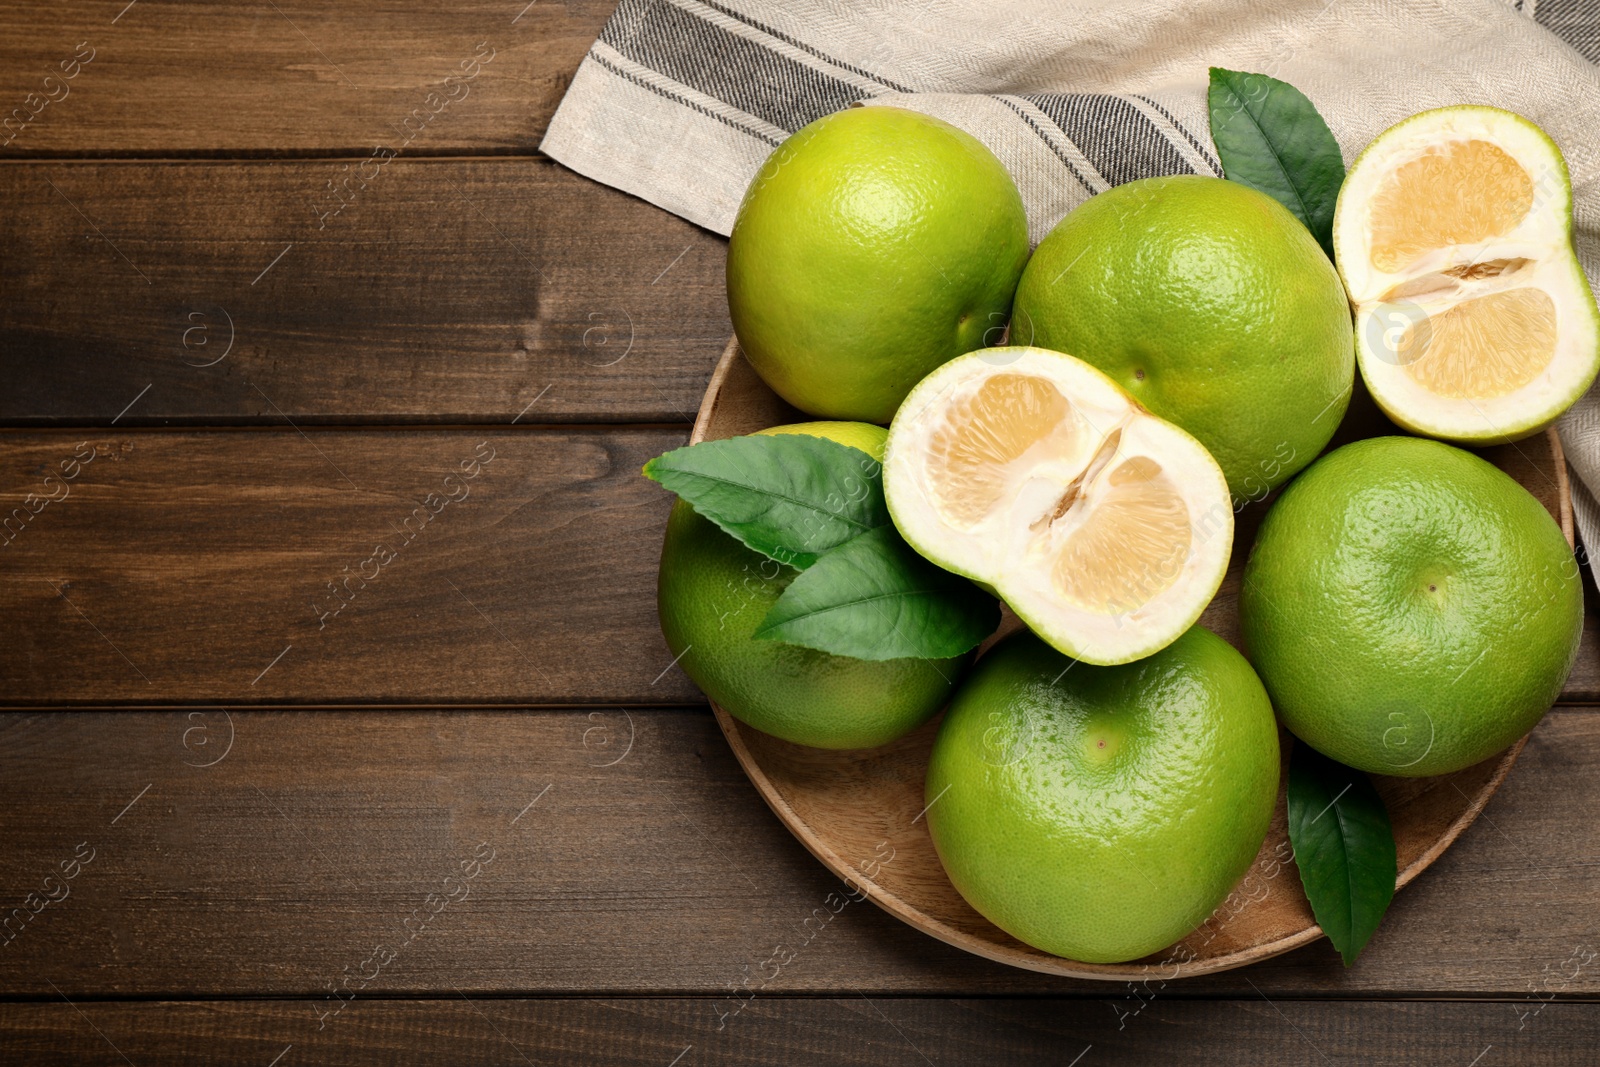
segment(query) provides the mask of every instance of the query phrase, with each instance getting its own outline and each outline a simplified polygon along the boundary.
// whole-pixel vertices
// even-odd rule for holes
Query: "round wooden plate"
[[[1143,960],[1113,965],[1085,963],[1053,956],[1017,941],[979,915],[948,882],[923,819],[925,773],[938,719],[886,747],[837,753],[790,744],[745,726],[714,705],[715,714],[741,766],[778,817],[821,862],[885,910],[935,938],[993,960],[1036,971],[1086,979],[1135,980],[1150,977],[1156,967],[1163,979],[1223,971],[1281,954],[1321,937],[1291,862],[1282,784],[1271,828],[1250,872],[1211,917],[1181,942]],[[1452,775],[1429,778],[1375,777],[1392,820],[1399,862],[1398,886],[1404,886],[1428,866],[1469,826],[1510,770],[1525,738],[1501,755]],[[735,341],[730,342],[710,382],[693,431],[692,442],[725,438],[809,418],[779,399],[751,368]],[[1557,435],[1549,432],[1481,453],[1533,493],[1558,520],[1569,544],[1574,537],[1565,461]],[[1240,571],[1266,506],[1258,502],[1238,514],[1233,557],[1224,584],[1200,622],[1238,645],[1237,605]],[[1330,449],[1349,440],[1394,432],[1358,386],[1357,396]],[[1002,632],[1019,624],[1008,614]]]

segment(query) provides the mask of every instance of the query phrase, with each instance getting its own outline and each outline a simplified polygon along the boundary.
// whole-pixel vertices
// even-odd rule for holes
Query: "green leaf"
[[[1226,177],[1274,197],[1304,223],[1332,259],[1332,226],[1337,197],[1346,172],[1339,147],[1324,119],[1305,95],[1289,84],[1262,74],[1238,72],[1212,67],[1208,96],[1211,131]]]
[[[936,567],[914,552],[892,527],[879,527],[830,551],[788,586],[755,632],[757,638],[776,640],[853,658],[875,660],[911,657],[940,659],[959,655],[973,648],[999,625],[997,602],[967,580]]]
[[[1287,792],[1288,830],[1301,880],[1318,922],[1343,957],[1346,966],[1351,965],[1374,933],[1394,895],[1397,869],[1396,850],[1389,817],[1382,801],[1366,775],[1327,758],[1302,742],[1293,744]]]
[[[864,451],[805,434],[747,436],[702,443],[669,452],[646,463],[642,473],[686,500],[694,510],[755,551],[802,570],[812,565],[821,554],[860,535],[891,523],[881,487],[881,465]]]

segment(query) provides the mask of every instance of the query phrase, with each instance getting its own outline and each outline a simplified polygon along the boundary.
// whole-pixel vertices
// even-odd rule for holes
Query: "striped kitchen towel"
[[[1348,161],[1380,131],[1418,110],[1461,102],[1493,104],[1528,115],[1561,145],[1572,173],[1578,252],[1593,285],[1600,273],[1600,0],[905,0],[622,0],[577,72],[540,148],[579,173],[638,196],[718,233],[728,233],[745,188],[764,159],[789,134],[818,117],[862,101],[913,108],[947,120],[983,140],[1007,166],[1021,190],[1035,243],[1072,207],[1109,186],[1152,175],[1221,172],[1208,132],[1206,85],[1210,65],[1266,73],[1297,85],[1323,112]],[[1600,394],[1592,391],[1562,421],[1580,527],[1588,544],[1600,543]]]

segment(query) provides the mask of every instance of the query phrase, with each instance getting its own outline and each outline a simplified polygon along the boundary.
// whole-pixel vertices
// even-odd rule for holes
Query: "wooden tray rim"
[[[1131,981],[1148,977],[1151,963],[1091,964],[1059,957],[1034,956],[985,942],[934,919],[864,875],[824,843],[789,804],[745,744],[735,719],[714,702],[710,702],[714,715],[739,764],[772,811],[805,848],[836,876],[861,887],[873,903],[910,926],[954,947],[997,962],[1040,973],[1100,981]],[[1502,755],[1491,778],[1480,788],[1467,807],[1435,842],[1397,875],[1396,890],[1403,888],[1441,856],[1476,819],[1510,772],[1530,736],[1526,734]],[[1233,970],[1289,952],[1323,937],[1321,926],[1313,924],[1298,932],[1243,950],[1175,966],[1181,978]],[[736,336],[730,339],[711,377],[691,433],[690,444],[703,441],[725,380],[741,354]],[[1554,426],[1544,430],[1556,470],[1559,524],[1569,545],[1575,544],[1569,477],[1561,443]]]

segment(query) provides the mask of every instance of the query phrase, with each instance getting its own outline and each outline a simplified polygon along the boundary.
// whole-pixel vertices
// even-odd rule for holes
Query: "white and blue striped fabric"
[[[1560,145],[1572,170],[1578,250],[1593,285],[1600,275],[1600,0],[906,0],[622,0],[575,75],[540,149],[574,170],[726,235],[752,174],[786,136],[816,118],[859,102],[911,107],[946,119],[983,140],[1008,167],[1023,194],[1035,243],[1070,209],[1098,191],[1136,178],[1175,173],[1221,174],[1208,131],[1205,95],[1209,66],[1261,72],[1289,81],[1307,94],[1327,119],[1348,160],[1391,123],[1430,107],[1469,102],[1507,107],[1538,122]],[[1600,393],[1590,392],[1562,422],[1580,528],[1588,544],[1600,546]]]

